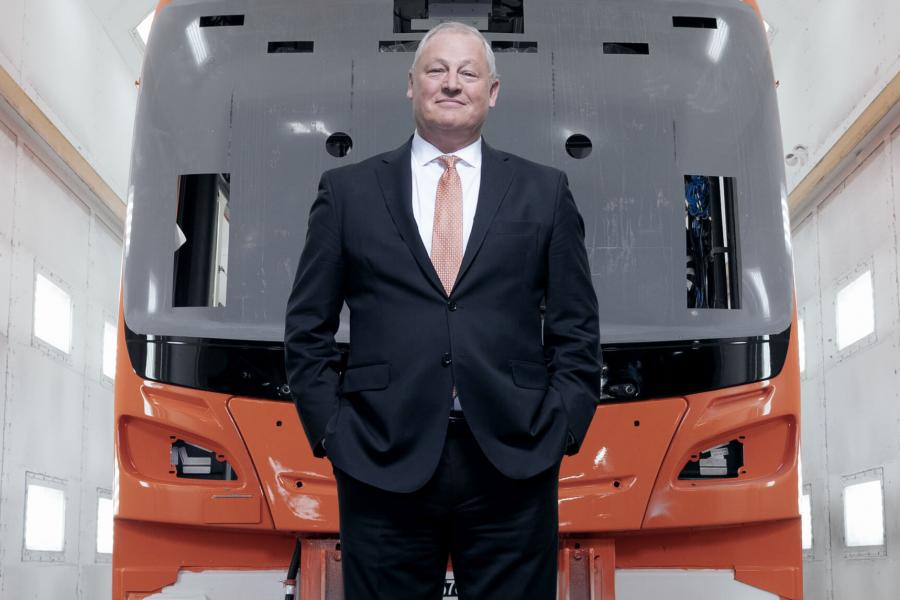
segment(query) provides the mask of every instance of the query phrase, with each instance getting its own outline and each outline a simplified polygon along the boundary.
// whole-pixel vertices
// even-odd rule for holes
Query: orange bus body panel
[[[590,582],[597,598],[614,599],[612,581],[616,568],[732,568],[738,580],[793,600],[802,599],[796,452],[798,447],[799,379],[796,331],[793,327],[787,361],[780,375],[771,380],[687,397],[600,406],[580,454],[564,459],[560,477],[560,587],[567,586],[573,557],[579,552],[593,560]],[[296,533],[303,535],[301,598],[321,598],[327,567],[334,559],[339,524],[334,480],[327,460],[313,458],[292,403],[234,397],[143,380],[132,369],[125,344],[123,311],[120,306],[116,391],[117,502],[116,507],[113,598],[139,599],[175,582],[180,570],[287,568]],[[169,449],[174,436],[214,450],[234,466],[237,481],[180,480],[169,468]],[[678,481],[678,473],[693,454],[743,435],[746,472],[733,479]]]
[[[561,532],[619,531],[640,529],[646,506],[654,486],[660,464],[664,458],[671,439],[685,411],[686,401],[680,398],[599,406],[579,453],[563,460],[560,470],[559,499],[559,524]]]
[[[293,403],[239,398],[232,398],[229,407],[242,434],[255,464],[270,507],[276,528],[286,531],[321,531],[336,534],[339,530],[337,503],[337,490],[330,462],[313,456]]]

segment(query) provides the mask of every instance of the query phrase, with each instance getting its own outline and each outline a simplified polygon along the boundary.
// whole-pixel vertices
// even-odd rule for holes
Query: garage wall
[[[793,228],[793,243],[799,316],[804,322],[805,369],[802,376],[803,427],[802,442],[803,481],[811,495],[813,548],[806,553],[804,580],[807,600],[866,598],[870,600],[894,599],[900,586],[900,408],[900,270],[897,215],[900,211],[900,129],[894,129],[830,195],[821,199],[811,215]],[[845,483],[857,474],[880,472],[883,479],[885,547],[864,550],[848,547],[844,538],[844,508],[842,492]],[[872,273],[875,331],[840,351],[837,345],[835,300],[838,290],[867,269]]]
[[[115,321],[122,238],[97,216],[89,200],[76,194],[63,178],[33,151],[16,131],[0,122],[0,262],[0,424],[0,600],[39,598],[96,600],[111,597],[110,556],[96,552],[98,494],[107,494],[113,487],[113,382],[101,373],[104,321]],[[24,548],[25,493],[28,476],[55,482],[66,493],[65,544],[63,552],[29,554]],[[70,293],[74,307],[71,352],[63,353],[33,336],[34,279],[39,272]]]
[[[0,64],[94,168],[121,199],[126,198],[133,124],[137,93],[134,83],[139,73],[126,63],[86,0],[3,0],[0,18]]]
[[[775,75],[779,82],[778,95],[782,118],[784,154],[790,153],[797,144],[809,148],[806,163],[787,168],[788,190],[792,190],[900,71],[900,37],[897,33],[897,25],[900,21],[900,3],[895,0],[867,0],[860,2],[841,0],[759,0],[761,12],[774,28],[771,44]]]

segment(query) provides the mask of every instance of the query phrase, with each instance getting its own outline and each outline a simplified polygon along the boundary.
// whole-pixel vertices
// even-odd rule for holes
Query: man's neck
[[[481,132],[477,130],[464,135],[450,135],[436,134],[432,132],[423,131],[421,128],[417,128],[420,137],[434,146],[442,152],[446,154],[450,154],[468,146],[480,138]]]

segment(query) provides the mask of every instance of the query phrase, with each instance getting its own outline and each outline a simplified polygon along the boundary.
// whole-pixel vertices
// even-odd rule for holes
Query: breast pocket
[[[495,220],[490,227],[488,231],[488,235],[496,234],[497,235],[532,235],[536,236],[539,229],[539,223],[531,221],[523,221]]]
[[[493,222],[486,235],[484,250],[485,258],[478,257],[488,269],[496,273],[523,282],[527,281],[534,269],[537,258],[539,223],[529,221],[507,221],[500,220]]]
[[[390,363],[379,363],[360,366],[349,367],[344,371],[341,382],[341,393],[346,395],[351,393],[372,390],[379,390],[386,389],[390,382]]]

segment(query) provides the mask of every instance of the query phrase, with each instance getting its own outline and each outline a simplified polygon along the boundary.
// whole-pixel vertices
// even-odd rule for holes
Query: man
[[[449,553],[460,599],[555,599],[558,529],[558,473],[562,455],[577,453],[593,416],[601,385],[597,306],[583,240],[583,225],[562,172],[491,148],[481,140],[481,129],[500,89],[490,45],[476,29],[457,23],[443,23],[427,33],[418,47],[407,82],[417,131],[399,149],[324,173],[310,214],[308,234],[287,308],[285,342],[289,384],[314,455],[330,457],[338,486],[344,590],[346,599],[439,599]],[[345,300],[350,312],[349,363],[342,374],[334,337]]]

